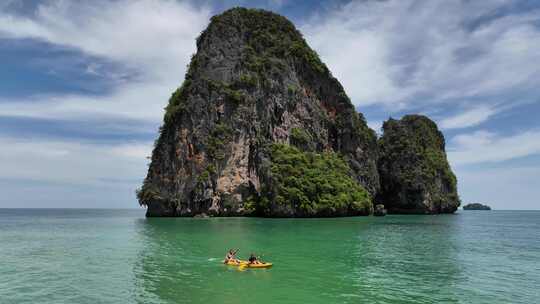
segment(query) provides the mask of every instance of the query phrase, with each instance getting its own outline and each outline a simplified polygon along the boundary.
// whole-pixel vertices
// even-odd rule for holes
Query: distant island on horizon
[[[463,206],[463,210],[492,210],[490,206],[478,203],[471,203]]]

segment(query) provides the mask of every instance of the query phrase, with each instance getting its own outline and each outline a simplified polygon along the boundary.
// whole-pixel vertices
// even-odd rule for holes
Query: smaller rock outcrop
[[[383,135],[379,141],[380,157],[378,165],[381,182],[381,191],[377,200],[384,203],[389,213],[408,213],[423,214],[452,213],[456,211],[460,203],[457,191],[457,181],[449,165],[446,157],[444,136],[438,129],[435,123],[425,116],[419,115],[407,115],[400,120],[390,119],[383,124]]]
[[[485,205],[478,203],[469,203],[471,204],[464,205],[463,208],[465,210],[491,210],[491,207],[487,205]]]
[[[387,212],[383,204],[379,204],[375,205],[373,216],[386,216]]]

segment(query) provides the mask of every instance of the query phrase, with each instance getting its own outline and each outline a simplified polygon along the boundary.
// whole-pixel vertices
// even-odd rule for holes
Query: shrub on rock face
[[[149,201],[150,202],[156,200],[160,200],[161,198],[159,197],[160,193],[158,188],[148,183],[144,183],[142,187],[141,188],[136,190],[136,194],[137,198],[138,199],[141,206],[147,206]]]
[[[230,127],[222,123],[216,124],[209,134],[206,139],[206,146],[209,157],[213,159],[222,159],[225,157],[224,152],[224,148],[227,143],[231,140],[232,135],[232,131]]]
[[[451,169],[446,158],[444,137],[437,127],[435,123],[425,116],[417,115],[408,115],[399,120],[391,119],[384,123],[383,128],[384,133],[379,142],[380,151],[379,168],[382,188],[379,195],[390,213],[450,213],[455,211],[460,203],[457,191],[457,183],[456,178]]]
[[[351,170],[345,161],[334,152],[303,152],[293,146],[282,144],[272,144],[271,149],[271,183],[262,193],[262,197],[258,204],[258,210],[261,214],[284,216],[292,215],[303,216],[365,215],[372,213],[372,205],[370,195],[351,175]]]
[[[304,151],[311,150],[313,149],[312,144],[313,144],[313,140],[309,133],[304,130],[300,128],[291,128],[290,135],[290,143],[295,146]]]

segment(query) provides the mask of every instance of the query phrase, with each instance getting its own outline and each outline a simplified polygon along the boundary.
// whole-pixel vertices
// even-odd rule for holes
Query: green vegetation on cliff
[[[311,147],[313,143],[313,139],[309,133],[304,130],[300,128],[291,128],[290,136],[290,140],[291,144],[301,149],[302,150],[311,150]]]
[[[197,40],[199,44],[211,30],[227,34],[233,28],[242,33],[246,40],[246,47],[244,51],[243,63],[248,69],[257,74],[257,77],[251,76],[248,82],[253,86],[255,81],[266,87],[272,86],[269,81],[270,76],[279,77],[286,66],[284,58],[293,59],[306,66],[316,73],[329,75],[330,73],[327,67],[320,59],[316,52],[309,47],[302,35],[289,20],[282,16],[265,10],[241,8],[235,8],[226,11],[222,14],[212,17],[209,29],[201,34]]]
[[[174,116],[181,112],[185,110],[185,102],[187,98],[187,88],[190,86],[191,82],[189,79],[186,79],[180,88],[179,88],[174,92],[169,100],[168,104],[165,109],[165,113],[164,118],[165,123],[169,123],[173,120]]]
[[[143,185],[141,188],[136,190],[136,195],[140,205],[143,206],[147,206],[150,202],[161,199],[159,195],[160,193],[158,188],[145,181]]]
[[[425,116],[417,115],[408,115],[399,120],[389,119],[383,126],[384,133],[379,142],[380,151],[379,170],[381,175],[382,191],[382,199],[390,210],[413,210],[431,212],[454,211],[459,205],[459,198],[457,194],[457,182],[446,158],[444,137],[437,127],[435,123]]]
[[[208,155],[211,159],[220,160],[225,157],[225,153],[224,148],[227,143],[231,140],[232,134],[232,129],[224,123],[220,123],[215,125],[208,136],[206,140],[206,147]]]
[[[346,162],[337,154],[333,152],[324,152],[320,153],[310,152],[303,152],[293,146],[282,144],[271,144],[271,165],[272,191],[263,192],[263,198],[260,206],[263,210],[270,207],[269,202],[273,201],[279,206],[291,206],[305,215],[368,214],[372,212],[372,205],[369,193],[355,180],[350,175],[350,169]]]
[[[456,177],[450,169],[445,152],[445,144],[443,136],[437,129],[435,123],[428,119],[418,115],[407,115],[400,121],[391,119],[383,124],[383,128],[385,133],[380,142],[382,153],[384,158],[397,160],[406,158],[408,162],[408,166],[406,170],[400,170],[396,171],[400,178],[409,183],[413,184],[424,179],[432,180],[441,174],[449,181],[452,188],[457,188]],[[403,127],[404,124],[411,127]]]

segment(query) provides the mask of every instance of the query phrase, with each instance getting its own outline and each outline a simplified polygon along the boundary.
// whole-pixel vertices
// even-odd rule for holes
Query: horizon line
[[[53,210],[57,209],[58,210],[62,209],[75,210],[146,210],[146,207],[132,208],[102,208],[98,207],[94,208],[90,207],[0,207],[0,210],[26,210],[24,209],[33,210]],[[490,210],[469,210],[459,209],[456,211],[540,211],[540,209],[492,209]]]

